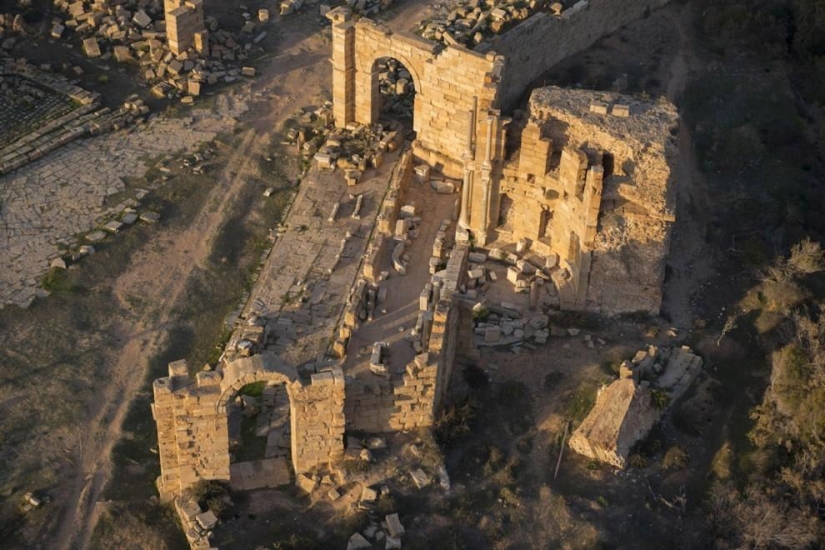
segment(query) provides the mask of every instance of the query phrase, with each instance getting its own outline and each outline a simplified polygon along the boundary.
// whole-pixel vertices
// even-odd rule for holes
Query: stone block
[[[515,266],[510,266],[507,270],[507,281],[515,285],[517,284],[521,275],[521,271]]]
[[[94,37],[90,37],[83,41],[83,50],[86,56],[92,58],[101,57],[101,51],[99,45],[97,41]]]
[[[405,534],[405,530],[400,520],[398,512],[385,516],[385,520],[390,537],[399,538]]]

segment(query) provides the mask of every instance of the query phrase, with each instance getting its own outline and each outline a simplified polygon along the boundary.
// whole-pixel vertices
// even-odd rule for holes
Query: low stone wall
[[[440,274],[442,282],[442,293],[439,301],[432,306],[432,325],[429,331],[429,339],[424,342],[424,351],[408,364],[403,375],[386,378],[377,377],[370,374],[347,380],[345,410],[348,429],[371,432],[382,432],[431,426],[444,400],[454,364],[459,336],[459,326],[462,312],[456,293],[461,283],[461,278],[466,269],[469,250],[466,245],[459,245],[454,249],[445,271]]]
[[[388,190],[382,202],[379,213],[377,217],[376,232],[387,237],[391,237],[393,235],[400,210],[406,198],[406,193],[413,174],[413,160],[411,151],[406,151],[401,156],[398,161],[391,178]]]

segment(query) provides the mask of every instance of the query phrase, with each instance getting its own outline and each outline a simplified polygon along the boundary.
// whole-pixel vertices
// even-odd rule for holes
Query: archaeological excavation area
[[[762,549],[813,550],[825,542],[825,433],[825,97],[822,0],[248,0],[16,0],[0,5],[0,388],[0,548],[278,550]]]
[[[333,502],[349,491],[340,464],[367,459],[386,445],[382,435],[431,428],[450,403],[449,390],[463,366],[491,350],[534,350],[556,337],[577,335],[579,330],[560,328],[552,321],[555,312],[586,312],[609,316],[638,313],[658,315],[662,302],[664,271],[674,221],[678,115],[671,103],[619,94],[530,84],[552,65],[663,2],[580,3],[553,15],[542,12],[473,49],[389,30],[342,7],[325,14],[332,24],[332,109],[325,141],[309,150],[314,162],[270,251],[217,368],[192,374],[186,363],[170,363],[168,376],[154,381],[153,416],[157,424],[162,474],[157,483],[163,500],[174,501],[192,547],[207,547],[214,523],[188,496],[188,490],[207,479],[225,481],[239,491],[295,484],[310,495],[324,494]],[[670,400],[679,399],[702,366],[688,348],[636,357],[601,395],[591,415],[569,441],[573,451],[622,467],[630,446],[648,433]],[[253,424],[256,437],[267,439],[265,452],[249,457],[237,435]],[[511,114],[520,98],[528,96],[527,108]],[[427,486],[426,474],[418,469],[416,485]],[[650,395],[667,395],[654,406]]]

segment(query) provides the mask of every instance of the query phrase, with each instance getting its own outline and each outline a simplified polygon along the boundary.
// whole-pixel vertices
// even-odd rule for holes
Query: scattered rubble
[[[143,80],[150,85],[154,97],[170,99],[199,96],[204,86],[255,76],[255,69],[251,67],[238,68],[238,64],[248,59],[253,49],[267,36],[263,28],[269,21],[268,14],[259,14],[258,21],[252,21],[250,16],[240,33],[236,34],[219,28],[216,18],[204,17],[201,0],[173,1],[162,4],[137,0],[116,3],[109,0],[79,0],[72,2],[65,0],[55,0],[56,6],[65,16],[52,29],[52,38],[60,40],[80,39],[85,56],[106,60],[112,57],[119,63],[136,65]]]
[[[418,32],[422,37],[446,45],[463,45],[471,48],[479,45],[494,36],[499,35],[538,12],[544,11],[560,17],[564,8],[560,2],[551,3],[543,0],[507,0],[503,2],[492,0],[463,0],[450,6],[449,12],[445,8],[437,15],[430,19],[422,21],[419,25]]]
[[[42,506],[43,504],[43,499],[37,497],[31,492],[26,492],[23,496],[19,504],[19,509],[21,513],[27,513]]]
[[[183,529],[187,540],[192,548],[208,548],[211,546],[209,542],[214,530],[217,526],[219,521],[213,511],[209,510],[204,511],[194,498],[188,495],[184,495],[174,499],[174,507],[183,525]]]

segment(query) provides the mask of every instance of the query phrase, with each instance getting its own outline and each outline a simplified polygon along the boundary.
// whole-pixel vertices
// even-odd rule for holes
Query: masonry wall
[[[302,473],[334,463],[341,459],[344,453],[343,438],[345,427],[344,407],[345,391],[345,381],[339,367],[328,372],[312,374],[310,384],[304,384],[298,381],[288,386],[290,401],[290,416],[292,439],[292,461],[296,473]]]
[[[260,381],[285,384],[290,400],[290,418],[292,430],[292,459],[295,472],[302,473],[327,466],[343,457],[344,415],[344,377],[339,367],[312,374],[309,380],[300,379],[293,369],[264,356],[259,355],[230,362],[223,371],[198,372],[194,381],[189,377],[186,362],[180,361],[169,364],[169,376],[157,379],[153,384],[154,402],[151,410],[157,425],[161,470],[158,486],[162,499],[169,500],[201,480],[230,480],[230,462],[227,409],[228,403],[244,385]]]
[[[500,88],[499,108],[506,111],[513,109],[529,88],[545,71],[566,58],[589,47],[602,37],[643,16],[645,12],[668,4],[671,0],[580,0],[577,4],[566,10],[558,17],[545,12],[540,12],[508,31],[479,46],[476,50],[482,53],[491,52],[504,56],[506,60]]]
[[[195,34],[204,32],[204,23],[203,0],[165,0],[165,12],[166,30],[169,48],[175,55],[195,46]]]
[[[228,426],[226,415],[218,412],[218,404],[221,394],[219,373],[200,373],[196,384],[189,377],[186,362],[180,361],[169,364],[169,376],[155,380],[153,385],[154,399],[152,410],[157,425],[161,475],[157,483],[162,499],[169,499],[201,480],[228,480],[230,463],[228,447]]]
[[[460,332],[461,308],[455,294],[467,265],[468,248],[461,244],[454,249],[447,267],[441,298],[434,308],[430,338],[425,347],[426,351],[418,355],[407,365],[404,373],[390,378],[379,377],[369,373],[347,380],[345,411],[348,429],[369,432],[380,432],[411,429],[430,426],[443,403],[454,366]]]
[[[499,76],[504,61],[494,54],[481,54],[464,48],[444,47],[410,33],[394,32],[365,18],[353,23],[347,10],[339,7],[327,16],[333,21],[332,67],[334,114],[337,126],[344,126],[351,121],[370,125],[378,120],[380,102],[376,61],[384,57],[396,58],[411,74],[415,91],[413,129],[418,133],[414,151],[417,157],[455,177],[461,174],[461,153],[468,149],[467,129],[470,119],[469,111],[483,113],[496,108]],[[475,140],[483,139],[484,127],[478,125]]]

